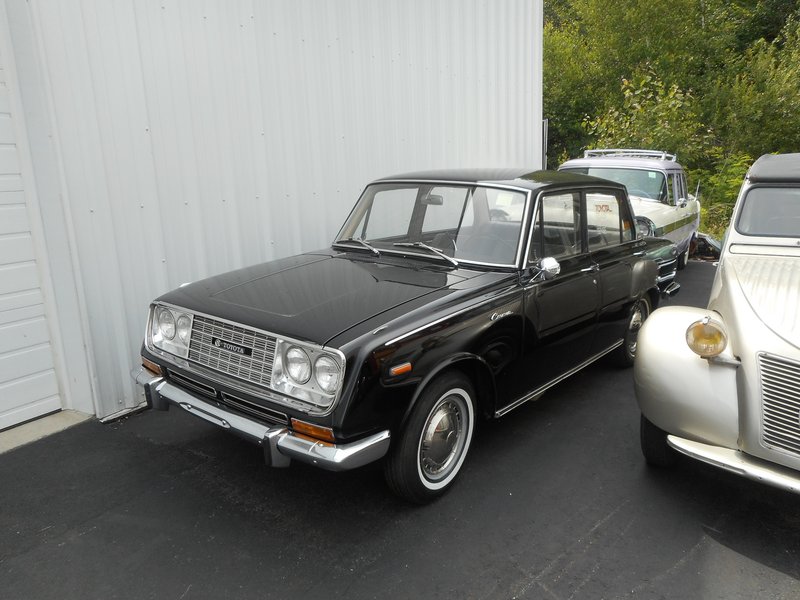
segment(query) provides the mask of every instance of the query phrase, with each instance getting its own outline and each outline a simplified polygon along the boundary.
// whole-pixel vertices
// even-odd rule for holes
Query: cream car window
[[[622,238],[622,223],[619,198],[613,194],[605,193],[588,193],[587,197],[587,231],[589,250],[595,250],[612,245],[618,245]]]

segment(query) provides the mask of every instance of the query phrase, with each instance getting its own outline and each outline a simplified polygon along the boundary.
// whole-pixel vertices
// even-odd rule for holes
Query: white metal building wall
[[[32,233],[35,214],[30,204],[26,181],[22,174],[22,162],[15,119],[19,118],[12,108],[14,91],[3,48],[0,48],[0,430],[59,409],[62,405],[44,299],[41,266],[38,262]]]
[[[364,184],[372,178],[406,170],[469,166],[540,166],[542,0],[6,0],[15,46],[33,49],[16,57],[23,86],[44,100],[48,113],[31,136],[52,139],[57,151],[48,172],[58,174],[83,306],[99,417],[132,407],[141,401],[127,375],[139,352],[148,301],[180,283],[242,266],[328,245]]]

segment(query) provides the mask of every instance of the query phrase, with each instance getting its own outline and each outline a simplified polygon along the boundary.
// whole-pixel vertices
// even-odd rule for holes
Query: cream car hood
[[[800,349],[800,259],[794,257],[729,255],[725,258],[724,276],[729,280],[724,283],[732,291],[737,283],[746,301],[759,319],[774,333],[795,347]]]
[[[642,198],[638,196],[631,195],[630,198],[632,208],[636,216],[644,216],[649,218],[658,226],[662,226],[664,219],[661,215],[666,212],[670,211],[670,207],[662,203],[655,200]]]

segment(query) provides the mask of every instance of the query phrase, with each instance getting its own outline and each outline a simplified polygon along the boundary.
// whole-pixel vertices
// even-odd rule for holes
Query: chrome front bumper
[[[670,446],[676,450],[690,457],[729,471],[743,477],[795,493],[800,493],[800,473],[796,471],[750,456],[740,451],[722,447],[705,444],[689,440],[672,435],[668,435],[667,439]]]
[[[221,427],[262,446],[267,465],[277,467],[286,467],[294,459],[333,471],[342,471],[359,467],[379,459],[385,455],[389,447],[390,431],[383,431],[349,444],[332,444],[297,435],[285,426],[269,426],[212,404],[156,375],[142,367],[131,370],[131,377],[144,388],[148,405],[158,410],[167,410],[170,404],[180,407],[189,413]]]

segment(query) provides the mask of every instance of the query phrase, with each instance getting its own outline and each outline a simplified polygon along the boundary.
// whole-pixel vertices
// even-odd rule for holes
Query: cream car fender
[[[739,426],[737,390],[738,361],[729,348],[713,359],[705,359],[692,352],[685,341],[686,330],[693,323],[711,314],[719,322],[722,317],[710,310],[691,307],[674,306],[657,309],[644,324],[639,334],[636,360],[634,366],[634,385],[641,412],[647,419],[660,428],[674,435],[706,443],[734,448],[738,446]]]

